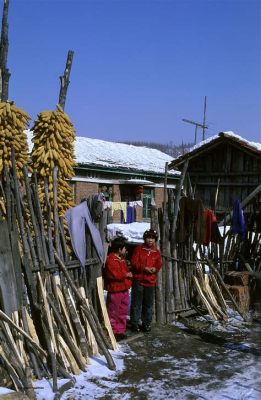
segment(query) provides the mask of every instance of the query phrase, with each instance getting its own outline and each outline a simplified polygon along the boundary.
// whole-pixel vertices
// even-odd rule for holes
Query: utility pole
[[[204,102],[204,109],[203,124],[203,133],[202,131],[203,135],[203,140],[205,140],[205,133],[206,117],[206,99],[207,99],[205,95]]]
[[[201,127],[202,129],[202,140],[205,140],[205,130],[209,128],[208,127],[206,124],[206,97],[205,95],[204,102],[204,110],[203,119],[203,123],[201,123],[194,121],[186,119],[182,119],[182,121],[192,124],[195,126],[195,133],[194,144],[198,143],[197,142],[197,131],[198,127]]]

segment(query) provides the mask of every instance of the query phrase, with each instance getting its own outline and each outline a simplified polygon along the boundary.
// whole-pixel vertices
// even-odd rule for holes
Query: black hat
[[[119,237],[115,238],[112,242],[111,240],[111,250],[114,251],[119,251],[117,250],[121,249],[126,246],[126,243],[127,241],[125,237]]]
[[[158,239],[158,235],[156,231],[152,229],[148,229],[150,230],[146,230],[143,235],[143,239],[145,240],[147,238],[152,238],[156,240]]]

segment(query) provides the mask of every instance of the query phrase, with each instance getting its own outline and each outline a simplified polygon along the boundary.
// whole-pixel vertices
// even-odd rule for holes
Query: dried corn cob
[[[16,107],[13,102],[1,102],[0,105],[0,176],[2,172],[5,165],[9,168],[11,167],[11,150],[13,146],[16,155],[17,173],[19,180],[23,175],[22,170],[23,166],[28,160],[28,146],[26,133],[24,132],[27,128],[30,117],[21,109]]]
[[[11,159],[11,151],[13,146],[15,153],[17,170],[17,175],[19,179],[22,179],[23,175],[22,169],[24,164],[28,163],[28,146],[26,133],[24,132],[27,128],[30,117],[21,109],[15,106],[14,102],[8,102],[0,102],[0,178],[5,166],[11,168],[12,164]],[[3,199],[1,197],[0,206],[0,210],[5,216],[5,207]]]
[[[48,194],[50,201],[52,207],[53,203],[53,181],[52,174],[54,167],[58,166],[58,185],[57,190],[59,215],[64,215],[68,208],[73,207],[73,198],[72,191],[66,180],[71,179],[74,174],[73,165],[74,167],[74,143],[75,135],[73,125],[69,118],[59,107],[56,111],[47,111],[40,113],[32,128],[34,136],[32,140],[34,144],[31,157],[32,159],[32,168],[38,171],[39,193],[40,201],[44,204],[44,178],[48,179]]]

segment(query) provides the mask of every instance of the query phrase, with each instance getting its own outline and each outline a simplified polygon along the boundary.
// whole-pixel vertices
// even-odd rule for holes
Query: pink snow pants
[[[120,292],[113,292],[115,293],[108,292],[107,297],[107,308],[110,321],[112,328],[114,334],[122,333],[126,333],[126,320],[128,311],[129,299],[129,294],[128,290]]]

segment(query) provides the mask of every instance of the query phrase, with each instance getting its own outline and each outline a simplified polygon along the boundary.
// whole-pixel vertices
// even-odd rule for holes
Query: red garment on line
[[[217,221],[215,214],[209,209],[205,209],[204,211],[205,227],[204,240],[204,244],[207,245],[209,244],[213,236],[213,231],[214,225]]]

